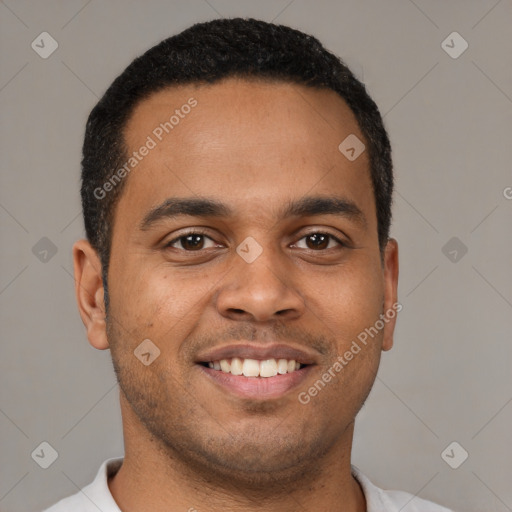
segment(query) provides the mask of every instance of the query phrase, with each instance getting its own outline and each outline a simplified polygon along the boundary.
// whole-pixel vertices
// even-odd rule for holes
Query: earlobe
[[[75,293],[80,315],[87,331],[88,340],[92,346],[100,350],[109,348],[106,331],[104,296],[101,261],[97,253],[87,240],[78,240],[73,247],[74,277],[75,275]]]
[[[402,307],[398,300],[397,292],[398,284],[399,267],[398,254],[398,243],[394,238],[389,238],[385,249],[384,260],[384,314],[388,318],[385,324],[382,345],[382,350],[386,351],[391,349],[393,345],[393,335],[396,323],[396,318]]]

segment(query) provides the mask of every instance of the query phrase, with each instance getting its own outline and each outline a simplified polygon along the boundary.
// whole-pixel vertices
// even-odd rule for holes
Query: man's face
[[[108,339],[128,411],[171,454],[205,469],[257,478],[266,472],[304,471],[337,444],[364,402],[374,381],[382,348],[389,348],[394,322],[387,323],[306,405],[298,399],[299,393],[307,391],[351,346],[361,332],[374,324],[395,299],[396,285],[380,261],[376,213],[366,150],[352,162],[338,150],[339,143],[352,133],[364,140],[350,108],[333,92],[285,84],[230,79],[210,86],[184,86],[163,90],[140,103],[127,124],[125,136],[130,155],[152,138],[156,144],[130,173],[115,213],[109,276],[110,301]],[[162,205],[172,206],[174,199],[210,200],[225,206],[213,216],[213,209],[172,216]],[[349,207],[323,212],[312,201],[305,209],[283,216],[290,204],[314,197],[336,199]],[[160,355],[146,366],[133,352],[147,338],[160,350]],[[168,133],[156,129],[192,98],[198,102],[192,109],[182,109],[180,119]],[[272,377],[240,375],[237,357],[245,372],[280,373]],[[209,365],[224,359],[220,370]],[[303,364],[295,371],[292,360]]]

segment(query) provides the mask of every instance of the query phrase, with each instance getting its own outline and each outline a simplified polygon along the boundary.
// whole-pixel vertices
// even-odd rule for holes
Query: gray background
[[[404,307],[399,316],[394,349],[384,354],[376,384],[356,423],[353,462],[380,487],[403,489],[462,511],[512,511],[511,400],[512,239],[511,235],[512,157],[512,2],[508,0],[462,1],[381,0],[365,1],[235,1],[231,0],[157,1],[36,1],[7,0],[0,3],[1,29],[0,105],[2,109],[0,214],[2,242],[0,291],[2,338],[0,361],[0,510],[4,512],[36,511],[92,481],[103,459],[123,454],[117,386],[108,353],[89,347],[74,299],[71,252],[72,242],[83,235],[79,198],[79,160],[86,116],[104,90],[134,57],[162,39],[196,22],[218,17],[251,16],[287,24],[316,35],[363,79],[381,110],[392,141],[397,183],[392,234],[400,242],[400,300]],[[60,46],[48,59],[42,59],[30,46],[42,31],[48,31]],[[58,451],[58,459],[45,471],[30,456],[43,440]],[[470,46],[455,60],[440,45],[452,31],[458,31]],[[440,455],[453,440],[460,444],[449,455],[456,462],[465,449],[470,457],[457,469],[452,469]],[[442,247],[455,236],[458,246]],[[46,236],[58,251],[53,255],[49,248]]]

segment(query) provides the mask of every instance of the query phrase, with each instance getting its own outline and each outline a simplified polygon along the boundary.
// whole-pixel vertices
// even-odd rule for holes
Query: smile
[[[195,367],[206,380],[223,394],[230,394],[244,399],[257,400],[264,400],[280,398],[305,385],[305,381],[319,362],[319,355],[309,347],[271,342],[264,344],[237,340],[227,344],[208,349],[197,354],[195,361]]]
[[[237,376],[253,377],[268,378],[291,373],[300,370],[303,365],[293,359],[278,359],[272,358],[264,360],[260,360],[247,358],[243,359],[235,357],[230,359],[225,359],[203,363],[211,369]]]

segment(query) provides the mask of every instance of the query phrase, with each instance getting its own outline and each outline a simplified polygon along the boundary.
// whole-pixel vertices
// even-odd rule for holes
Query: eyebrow
[[[157,222],[167,219],[175,219],[181,216],[206,217],[218,218],[234,216],[234,211],[226,204],[214,199],[189,197],[191,198],[169,198],[148,212],[140,224],[140,229],[144,231],[148,230]],[[325,215],[333,215],[348,219],[358,224],[363,228],[367,228],[367,220],[362,210],[351,200],[335,196],[308,196],[300,199],[288,201],[277,213],[277,219],[283,219],[295,216],[303,217]]]

